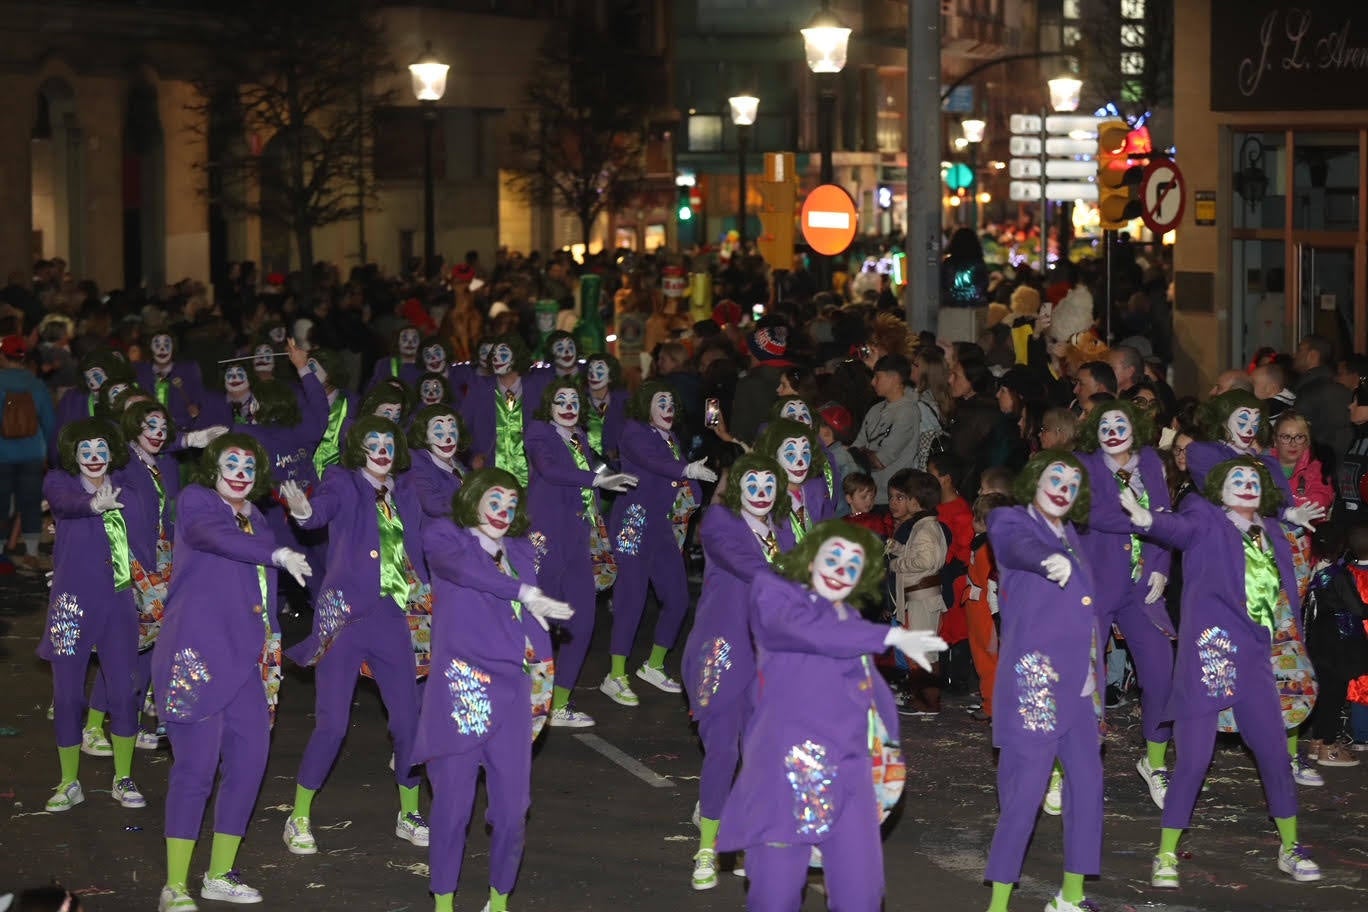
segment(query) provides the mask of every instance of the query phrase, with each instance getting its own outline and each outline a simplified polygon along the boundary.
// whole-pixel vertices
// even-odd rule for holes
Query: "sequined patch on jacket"
[[[802,835],[824,835],[830,830],[834,815],[832,793],[837,771],[835,764],[828,762],[826,746],[807,740],[791,747],[785,756],[786,776],[794,794],[794,814],[797,824],[797,832]]]
[[[633,504],[628,507],[617,536],[617,549],[620,553],[631,556],[638,556],[647,518],[647,514],[644,505],[638,504]]]
[[[62,593],[51,604],[47,633],[54,653],[60,656],[75,656],[80,638],[83,610],[75,596],[70,593]]]
[[[204,686],[212,680],[212,676],[198,652],[192,648],[184,648],[177,652],[173,658],[170,678],[165,699],[165,707],[168,715],[182,719],[190,717],[193,713]]]
[[[1201,670],[1201,681],[1209,697],[1232,697],[1236,694],[1237,667],[1235,658],[1238,648],[1233,642],[1228,632],[1222,628],[1213,626],[1203,630],[1197,639],[1198,659]]]
[[[720,687],[723,673],[733,667],[730,659],[731,645],[723,638],[715,638],[710,645],[704,659],[701,679],[697,688],[696,699],[698,707],[707,707]]]
[[[1049,657],[1036,650],[1021,656],[1014,665],[1017,682],[1018,712],[1025,730],[1033,732],[1054,732],[1058,724],[1058,707],[1053,685],[1058,684],[1060,679]]]
[[[459,659],[452,659],[444,673],[448,685],[452,708],[450,716],[460,734],[482,736],[490,730],[492,718],[492,705],[488,689],[492,677],[488,673]]]

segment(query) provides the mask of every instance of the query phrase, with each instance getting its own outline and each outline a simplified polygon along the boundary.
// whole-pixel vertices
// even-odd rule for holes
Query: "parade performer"
[[[796,421],[812,429],[815,436],[823,425],[820,417],[812,407],[811,403],[796,395],[779,396],[771,408],[770,421],[781,419],[788,419]],[[843,479],[836,465],[835,455],[827,444],[817,437],[817,444],[825,458],[825,466],[820,473],[825,483],[827,499],[835,505],[837,501],[835,493],[842,488]],[[767,423],[761,427],[761,434],[768,427]]]
[[[1063,766],[1064,874],[1061,890],[1047,905],[1047,912],[1082,912],[1084,877],[1100,873],[1103,802],[1101,739],[1104,644],[1094,603],[1100,594],[1075,525],[1087,522],[1091,492],[1081,464],[1071,453],[1047,449],[1033,456],[1016,481],[1015,496],[1020,506],[993,510],[987,518],[988,534],[1000,575],[999,603],[1002,625],[993,721],[993,744],[1001,750],[997,776],[1000,813],[984,876],[993,885],[989,912],[1004,912],[1021,870],[1041,802],[1056,762]]]
[[[1270,657],[1280,603],[1300,619],[1301,603],[1290,548],[1276,518],[1282,495],[1263,459],[1245,456],[1220,462],[1208,471],[1201,495],[1185,497],[1177,514],[1142,507],[1132,492],[1123,492],[1121,503],[1138,531],[1184,553],[1185,567],[1177,659],[1167,716],[1173,720],[1177,758],[1164,808],[1160,845],[1152,865],[1152,886],[1164,888],[1179,887],[1177,848],[1183,830],[1187,828],[1213,753],[1219,715],[1231,709],[1242,738],[1254,757],[1281,843],[1277,858],[1277,868],[1300,882],[1320,880],[1321,872],[1297,837],[1297,795],[1288,756],[1282,704]]]
[[[180,493],[169,602],[175,607],[166,617],[153,654],[154,690],[173,750],[165,814],[167,873],[158,912],[192,912],[197,908],[187,889],[190,864],[208,800],[218,777],[211,856],[200,894],[203,899],[237,903],[261,903],[261,893],[243,881],[234,868],[238,849],[251,818],[264,777],[280,676],[280,632],[276,610],[277,567],[291,574],[301,586],[311,571],[302,553],[279,546],[252,501],[269,494],[271,485],[266,453],[256,441],[243,434],[226,434],[209,445],[202,456],[198,480]]]
[[[528,482],[528,460],[522,443],[529,402],[535,407],[537,400],[529,399],[523,376],[529,368],[530,356],[521,338],[513,334],[496,339],[489,352],[490,376],[470,376],[468,390],[462,405],[462,414],[471,435],[471,460],[474,467],[499,467],[511,472],[524,487]]]
[[[624,387],[621,366],[615,357],[605,354],[595,354],[588,358],[585,368],[585,382],[588,393],[583,405],[587,416],[586,425],[591,448],[610,461],[616,462],[622,429],[625,423],[625,408],[630,395]]]
[[[1210,399],[1199,408],[1198,417],[1204,439],[1195,441],[1187,447],[1186,455],[1189,474],[1199,489],[1204,486],[1208,472],[1218,463],[1241,456],[1251,456],[1265,462],[1274,481],[1281,492],[1284,508],[1293,506],[1290,487],[1275,454],[1267,448],[1271,437],[1271,424],[1265,420],[1262,402],[1249,392],[1233,389]]]
[[[755,443],[755,451],[775,459],[784,470],[791,507],[789,520],[796,541],[801,542],[809,530],[819,523],[835,516],[835,505],[827,491],[825,471],[828,464],[812,426],[793,419],[781,418],[769,423]]]
[[[271,343],[268,336],[261,334],[251,352],[252,357],[251,361],[254,380],[263,381],[281,379],[277,369],[277,347]]]
[[[412,750],[418,710],[417,675],[426,672],[430,606],[426,568],[421,551],[423,513],[415,489],[400,475],[409,469],[409,453],[402,433],[392,421],[366,414],[348,432],[341,466],[330,467],[311,497],[295,483],[285,482],[279,491],[295,521],[304,529],[328,529],[328,566],[315,598],[312,635],[287,652],[297,664],[316,666],[315,727],[300,763],[294,808],[285,827],[283,839],[292,854],[316,854],[317,845],[310,826],[312,800],[332,768],[346,734],[358,672],[365,663],[379,688],[394,745],[400,807],[394,834],[418,847],[428,845],[428,826],[419,812],[419,777],[413,774]]]
[[[404,325],[395,335],[392,350],[397,353],[390,357],[380,358],[376,363],[365,391],[369,393],[384,378],[396,378],[409,385],[416,383],[423,370],[418,362],[418,354],[422,337],[420,331],[412,325]]]
[[[173,335],[168,332],[157,332],[148,343],[153,360],[139,362],[135,367],[136,380],[139,386],[153,393],[158,402],[169,410],[169,417],[178,427],[189,427],[192,405],[196,413],[204,392],[199,364],[188,360],[176,360],[176,345]]]
[[[468,361],[453,364],[449,372],[450,381],[454,392],[463,401],[476,377],[486,377],[490,375],[488,359],[495,340],[485,337],[478,342],[474,356]]]
[[[1142,725],[1148,752],[1135,764],[1155,803],[1162,810],[1169,779],[1167,749],[1172,736],[1172,723],[1162,717],[1169,700],[1173,671],[1173,640],[1177,635],[1164,598],[1173,556],[1166,548],[1132,533],[1130,519],[1120,507],[1120,491],[1128,489],[1149,509],[1167,510],[1170,506],[1169,491],[1159,453],[1140,442],[1154,438],[1150,416],[1129,401],[1119,400],[1091,410],[1079,430],[1079,460],[1086,471],[1091,499],[1089,527],[1081,536],[1083,550],[1095,579],[1108,581],[1107,588],[1098,591],[1094,605],[1104,636],[1116,625],[1132,658],[1141,693]]]
[[[56,404],[56,425],[58,432],[68,424],[81,419],[95,417],[98,394],[106,382],[133,383],[133,371],[121,355],[109,349],[99,349],[84,356],[80,363],[80,371],[84,386],[69,389]],[[59,465],[62,460],[57,435],[48,441],[49,465]]]
[[[422,375],[416,386],[417,400],[418,407],[436,405],[440,404],[452,409],[456,408],[456,402],[450,382],[446,374],[430,372]]]
[[[744,608],[752,581],[796,544],[788,519],[789,501],[781,467],[769,456],[751,452],[731,465],[730,482],[720,502],[706,508],[698,531],[705,555],[703,586],[682,658],[682,676],[704,751],[699,790],[699,848],[694,857],[692,884],[696,891],[717,886],[716,837],[723,807],[737,770],[745,727],[751,713],[756,661]]]
[[[834,520],[812,528],[808,537],[778,562],[781,576],[762,570],[750,588],[749,615],[758,658],[754,713],[741,751],[745,761],[723,808],[717,844],[720,851],[745,851],[749,889],[746,907],[753,912],[799,912],[813,847],[821,851],[829,905],[844,912],[877,912],[881,907],[884,885],[880,814],[900,790],[900,780],[879,775],[890,794],[879,794],[870,772],[897,755],[898,723],[892,695],[869,658],[892,645],[925,669],[928,655],[946,647],[931,631],[912,631],[863,620],[852,601],[877,595],[880,574],[870,566],[878,561],[883,544],[868,531]]]
[[[548,335],[543,344],[545,362],[531,369],[524,379],[525,392],[530,402],[540,403],[544,392],[548,385],[558,379],[581,380],[582,374],[579,362],[578,344],[573,334],[564,330],[556,330]]]
[[[324,386],[329,409],[327,423],[323,436],[314,452],[313,461],[316,475],[321,476],[326,468],[339,462],[343,438],[342,433],[343,425],[357,415],[356,395],[345,389],[349,380],[344,363],[337,353],[328,349],[314,349],[309,354],[307,367]]]
[[[222,395],[208,394],[201,406],[199,417],[195,419],[196,425],[226,425],[233,426],[253,423],[257,405],[253,392],[253,375],[249,372],[248,361],[237,359],[220,363]]]
[[[133,590],[129,535],[118,488],[110,471],[126,465],[129,453],[116,425],[90,417],[69,423],[58,436],[59,467],[47,471],[42,490],[57,526],[54,548],[54,571],[47,620],[37,654],[52,665],[54,722],[62,780],[46,805],[47,812],[63,812],[85,800],[78,775],[83,736],[82,721],[86,711],[85,680],[92,653],[97,648],[107,689],[114,763],[113,798],[126,808],[142,808],[146,803],[130,774],[141,699],[135,695],[138,679],[138,612]]]
[[[484,770],[488,799],[487,823],[491,826],[489,912],[506,912],[524,852],[527,813],[530,806],[532,745],[545,722],[550,703],[549,687],[553,669],[546,619],[569,620],[571,607],[540,592],[520,486],[509,472],[490,468],[472,473],[452,504],[454,518],[425,523],[421,537],[434,582],[434,634],[432,660],[436,679],[425,686],[413,760],[425,764],[433,792],[434,824],[431,839],[431,884],[436,912],[452,912],[480,770]]]
[[[467,437],[459,415],[447,404],[425,406],[415,414],[408,430],[407,440],[412,462],[409,478],[417,493],[420,505],[427,516],[435,519],[450,517],[452,500],[459,489],[468,470],[457,457],[461,445]]]
[[[638,481],[631,475],[610,472],[590,447],[582,422],[580,386],[573,378],[556,378],[545,389],[538,412],[526,428],[526,448],[530,465],[530,482],[527,499],[541,587],[552,597],[569,603],[574,609],[574,619],[562,628],[564,636],[559,646],[551,726],[588,727],[595,723],[589,715],[570,708],[569,699],[587,655],[593,636],[597,592],[610,588],[616,576],[616,566],[598,491],[625,492]]]
[[[665,656],[676,640],[688,609],[688,591],[683,545],[689,522],[701,499],[699,481],[714,482],[718,476],[701,460],[687,463],[672,431],[677,403],[670,387],[658,380],[642,384],[627,407],[627,420],[620,442],[622,472],[639,479],[638,486],[614,499],[609,526],[619,573],[614,590],[610,669],[599,689],[620,705],[635,706],[640,702],[628,683],[626,666],[645,607],[648,586],[653,585],[661,605],[649,658],[636,670],[636,677],[668,693],[680,693],[681,685],[663,670]]]

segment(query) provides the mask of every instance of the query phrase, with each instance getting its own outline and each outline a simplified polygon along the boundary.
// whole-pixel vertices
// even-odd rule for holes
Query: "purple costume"
[[[166,838],[196,840],[217,772],[221,771],[213,830],[227,835],[244,836],[264,776],[269,747],[273,693],[267,665],[274,657],[280,631],[273,608],[277,573],[271,562],[277,544],[259,509],[247,505],[251,533],[242,527],[233,508],[213,489],[194,484],[183,491],[178,504],[180,521],[174,549],[174,573],[169,596],[172,606],[153,652],[153,677],[159,715],[165,723],[174,753],[166,803]]]
[[[488,802],[486,821],[492,828],[490,847],[490,885],[505,895],[513,890],[522,858],[530,798],[532,743],[535,734],[532,681],[527,664],[550,657],[550,637],[528,610],[515,602],[524,586],[536,586],[533,548],[527,539],[502,538],[497,543],[514,574],[505,573],[483,547],[478,533],[440,519],[425,526],[422,539],[434,580],[433,679],[425,688],[413,760],[425,764],[433,792],[433,820],[430,831],[431,890],[435,894],[453,893],[457,886],[480,767],[485,771]]]
[[[422,509],[426,516],[433,519],[451,518],[453,499],[460,489],[465,469],[458,461],[452,469],[442,463],[428,450],[410,450],[412,465],[406,477],[415,490]]]
[[[191,361],[173,361],[165,372],[159,373],[153,363],[143,361],[134,365],[137,384],[149,393],[168,410],[173,422],[179,427],[188,429],[196,426],[189,413],[189,406],[198,406],[204,398],[204,389],[198,364]]]
[[[1204,486],[1207,474],[1218,464],[1227,460],[1249,455],[1238,450],[1227,442],[1194,441],[1187,447],[1187,461],[1189,473],[1199,493]],[[1285,506],[1291,507],[1294,502],[1290,486],[1286,475],[1273,452],[1266,452],[1255,457],[1263,462],[1278,489],[1282,492]]]
[[[396,377],[410,387],[416,387],[424,371],[423,367],[416,361],[405,361],[397,356],[382,358],[376,362],[371,377],[364,390],[366,394],[384,380],[389,378]]]
[[[688,464],[672,440],[644,421],[627,421],[620,441],[621,471],[639,478],[638,486],[616,497],[609,524],[618,570],[613,599],[611,655],[629,656],[645,606],[648,585],[654,586],[661,608],[652,643],[668,648],[674,645],[688,609],[687,575],[680,542],[676,537],[674,517],[680,496],[686,492],[691,495],[695,506],[701,501],[701,487],[684,475]]]
[[[474,374],[471,378],[467,394],[461,404],[461,414],[470,435],[470,451],[472,459],[477,455],[484,457],[484,467],[497,467],[512,471],[515,476],[519,474],[512,466],[499,464],[497,450],[498,410],[500,406],[497,398],[505,395],[505,390],[499,383],[499,378],[493,375],[483,376]],[[540,401],[529,396],[529,378],[523,375],[520,380],[521,396],[517,403],[520,409],[521,419],[517,430],[522,431],[530,421],[532,413],[537,409]]]
[[[1245,537],[1226,512],[1200,496],[1187,496],[1177,513],[1155,512],[1148,535],[1184,553],[1185,566],[1191,568],[1184,576],[1177,655],[1172,692],[1164,717],[1173,720],[1177,759],[1163,808],[1163,827],[1186,829],[1213,753],[1219,711],[1232,707],[1241,736],[1254,755],[1272,817],[1285,818],[1297,815],[1297,796],[1290,766],[1280,697],[1270,661],[1271,637],[1268,629],[1250,618],[1247,607]],[[1261,519],[1293,614],[1300,628],[1301,610],[1292,557],[1285,536],[1274,519]]]
[[[418,711],[417,662],[407,611],[381,589],[381,545],[377,507],[377,490],[362,470],[334,466],[325,471],[323,481],[310,499],[312,514],[298,523],[305,529],[329,528],[328,567],[315,599],[312,634],[286,653],[300,665],[316,665],[315,727],[302,758],[298,784],[315,791],[321,787],[336,758],[346,734],[358,672],[364,661],[372,672],[388,714],[388,727],[394,742],[396,779],[401,787],[416,787],[420,778],[412,774],[412,749]],[[424,516],[413,487],[401,476],[390,475],[391,499],[404,528],[404,551],[419,582],[427,583],[427,572],[420,548]]]
[[[899,726],[891,693],[879,674],[872,672],[868,654],[883,652],[887,626],[866,621],[852,608],[834,604],[801,585],[761,571],[749,591],[750,629],[755,641],[758,679],[754,715],[745,737],[743,766],[722,812],[717,844],[718,851],[745,851],[750,886],[746,906],[752,912],[796,912],[801,907],[812,845],[821,848],[830,907],[845,912],[878,912],[884,888],[879,803],[871,777],[870,714],[875,711],[895,743]]]
[[[236,428],[259,442],[267,454],[272,480],[277,486],[284,481],[296,481],[307,494],[319,483],[311,460],[328,425],[329,407],[324,387],[313,374],[306,371],[301,376],[301,422],[292,426],[276,423],[243,425]],[[286,508],[274,498],[267,498],[259,504],[278,542],[285,546],[298,542],[312,542],[314,535],[298,535],[296,530],[290,528]]]
[[[751,713],[756,661],[748,625],[747,598],[752,581],[771,566],[765,546],[744,516],[739,516],[720,503],[706,509],[698,533],[706,556],[703,587],[681,661],[683,683],[705,752],[700,779],[700,816],[711,820],[719,819],[739,761],[743,734]],[[787,551],[795,545],[790,528],[769,524],[778,551]]]
[[[1000,572],[1001,639],[993,721],[993,743],[1001,749],[998,767],[999,820],[989,853],[985,878],[994,883],[1014,883],[1020,878],[1023,861],[1056,758],[1064,768],[1064,870],[1073,874],[1095,875],[1100,872],[1103,800],[1100,722],[1102,717],[1103,647],[1095,602],[1099,595],[1077,531],[1067,522],[1059,534],[1032,506],[996,509],[988,517],[988,534]],[[1040,561],[1053,554],[1064,554],[1073,566],[1067,583],[1063,588],[1048,578]]]
[[[73,422],[94,416],[97,393],[91,393],[84,385],[67,390],[56,404],[54,433],[48,443],[48,461],[50,465],[60,466],[60,453],[58,449],[58,440],[60,432],[65,426]]]
[[[1134,662],[1141,690],[1142,722],[1145,741],[1157,743],[1170,741],[1173,727],[1163,717],[1171,689],[1174,655],[1172,639],[1175,632],[1162,597],[1150,606],[1145,604],[1151,573],[1158,572],[1167,578],[1171,571],[1171,551],[1147,539],[1131,536],[1131,522],[1119,504],[1121,486],[1101,449],[1093,453],[1075,453],[1087,474],[1091,500],[1089,525],[1079,538],[1095,579],[1108,581],[1094,604],[1104,638],[1114,623],[1119,628]],[[1151,509],[1168,509],[1170,499],[1161,461],[1152,447],[1138,449],[1138,463],[1129,482],[1134,492],[1147,494]],[[1141,551],[1136,577],[1132,570],[1133,545],[1139,543]]]

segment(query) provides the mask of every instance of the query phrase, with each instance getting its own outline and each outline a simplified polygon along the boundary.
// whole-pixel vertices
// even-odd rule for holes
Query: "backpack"
[[[924,471],[928,460],[931,456],[942,454],[948,450],[949,436],[942,425],[937,410],[923,399],[919,398],[920,422],[913,467]]]
[[[0,421],[0,437],[7,439],[25,439],[37,435],[40,429],[36,405],[32,394],[26,391],[11,390],[4,394],[3,417]]]

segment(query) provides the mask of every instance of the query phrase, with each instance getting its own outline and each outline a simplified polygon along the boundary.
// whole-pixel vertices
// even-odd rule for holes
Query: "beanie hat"
[[[756,329],[748,339],[748,347],[753,358],[759,362],[772,362],[784,360],[787,352],[787,329],[782,326],[769,326]]]

